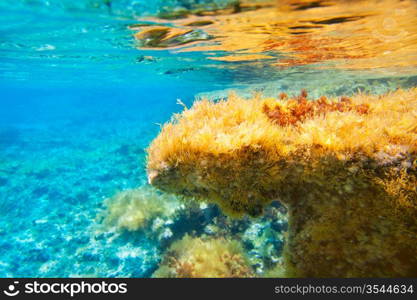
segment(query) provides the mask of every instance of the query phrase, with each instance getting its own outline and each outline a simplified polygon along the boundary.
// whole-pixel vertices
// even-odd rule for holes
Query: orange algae
[[[153,277],[166,278],[166,277],[189,278],[215,278],[252,277],[253,274],[240,243],[235,240],[227,240],[223,238],[195,238],[187,235],[182,239],[175,242],[171,245],[163,262],[153,275]]]
[[[263,108],[263,112],[274,122],[282,126],[295,125],[299,122],[302,122],[307,119],[315,116],[327,114],[327,112],[336,111],[343,112],[354,111],[360,114],[367,114],[369,110],[369,105],[367,104],[353,105],[351,99],[346,97],[341,97],[340,101],[334,102],[329,102],[326,97],[323,96],[316,100],[312,101],[307,100],[307,93],[304,89],[296,99],[289,99],[286,104],[286,108],[278,104],[271,108],[266,103]],[[286,99],[284,95],[280,94],[280,99]]]
[[[288,207],[290,228],[284,254],[283,272],[285,276],[308,277],[388,277],[417,276],[417,110],[417,87],[407,91],[401,90],[378,96],[360,94],[344,100],[322,98],[324,113],[305,113],[295,124],[279,124],[265,112],[265,106],[273,109],[278,105],[283,111],[292,112],[292,107],[302,104],[308,93],[303,92],[295,102],[283,94],[276,98],[263,98],[259,95],[249,100],[232,95],[227,99],[215,103],[205,100],[196,103],[163,127],[162,131],[149,148],[148,171],[150,183],[163,190],[218,204],[226,214],[237,217],[247,214],[255,216],[262,214],[263,207],[272,201],[279,200]],[[317,102],[313,107],[321,107]],[[337,104],[343,104],[339,110]]]

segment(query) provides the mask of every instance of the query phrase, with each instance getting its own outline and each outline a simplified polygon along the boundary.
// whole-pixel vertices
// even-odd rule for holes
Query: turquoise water
[[[110,7],[106,1],[87,1],[2,0],[0,6],[0,277],[66,277],[89,276],[116,277],[137,277],[150,276],[157,266],[167,245],[152,237],[152,232],[141,231],[118,233],[98,230],[100,212],[104,209],[103,200],[120,191],[146,185],[145,149],[158,132],[161,124],[169,120],[172,114],[182,109],[176,102],[179,98],[189,106],[199,93],[218,97],[224,94],[223,90],[236,89],[244,95],[255,89],[273,94],[278,90],[291,92],[307,86],[314,93],[341,94],[351,93],[359,89],[381,92],[400,86],[414,86],[417,78],[409,76],[388,77],[377,74],[347,72],[298,67],[278,71],[269,67],[266,62],[250,63],[221,63],[207,60],[204,52],[183,53],[167,50],[158,51],[138,50],[128,25],[135,24],[138,16],[149,15],[176,7],[186,7],[193,1],[113,1]],[[244,227],[237,230],[249,234],[267,227],[280,232],[286,227],[264,222],[242,221]],[[197,229],[209,221],[194,220],[186,230],[180,226],[183,221],[179,218],[170,229],[183,233]],[[210,208],[213,215],[221,214],[214,208]],[[255,245],[247,247],[255,252]],[[228,1],[216,1],[221,5]]]

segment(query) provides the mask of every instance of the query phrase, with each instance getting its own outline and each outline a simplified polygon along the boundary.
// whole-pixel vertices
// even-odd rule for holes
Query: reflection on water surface
[[[271,64],[278,67],[287,67],[314,64],[321,67],[326,67],[361,70],[382,68],[399,70],[403,73],[413,73],[417,62],[417,2],[410,0],[380,0],[324,1],[281,0],[264,2],[243,1],[239,8],[220,11],[215,15],[194,15],[179,19],[167,24],[167,20],[151,19],[155,24],[138,25],[131,28],[139,31],[134,35],[144,48],[180,48],[179,51],[203,51],[209,54],[209,59],[228,62],[263,60],[272,60]]]

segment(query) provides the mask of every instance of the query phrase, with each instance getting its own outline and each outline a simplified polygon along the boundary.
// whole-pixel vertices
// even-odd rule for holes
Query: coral
[[[105,200],[106,210],[101,216],[103,219],[103,223],[108,227],[115,228],[118,230],[136,231],[148,225],[152,225],[152,227],[158,227],[158,220],[161,221],[158,217],[163,216],[166,218],[173,215],[181,205],[176,197],[160,193],[151,187],[144,186],[137,189],[123,191],[110,198]]]
[[[238,218],[246,214],[260,216],[265,206],[274,200],[280,200],[289,210],[289,232],[284,252],[286,276],[374,276],[381,277],[417,275],[417,205],[416,179],[417,175],[417,88],[408,90],[400,90],[379,96],[359,94],[351,98],[320,100],[311,104],[305,101],[306,93],[299,96],[302,100],[289,100],[283,95],[277,98],[262,98],[259,94],[248,101],[233,95],[217,103],[204,100],[196,102],[193,107],[174,117],[173,121],[165,125],[148,150],[148,175],[150,183],[162,190],[218,204],[225,213]],[[281,122],[279,114],[270,115],[265,107],[273,111],[279,106],[279,111],[301,116],[294,122]],[[300,105],[313,108],[306,109],[307,113],[294,113]]]
[[[223,238],[194,238],[187,235],[180,240],[173,243],[167,253],[168,253],[158,270],[154,273],[154,277],[202,278],[220,278],[243,277],[251,277],[252,273],[242,248],[237,240],[227,240]]]

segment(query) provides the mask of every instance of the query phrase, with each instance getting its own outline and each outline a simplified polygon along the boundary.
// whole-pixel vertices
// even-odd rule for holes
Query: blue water
[[[145,149],[159,131],[159,125],[167,121],[173,113],[182,110],[176,103],[177,98],[190,105],[198,92],[221,88],[229,83],[214,80],[213,75],[205,73],[202,63],[196,72],[201,72],[198,79],[186,71],[203,59],[202,55],[173,55],[166,51],[155,53],[137,50],[131,33],[126,26],[138,22],[132,17],[142,10],[138,7],[109,13],[105,7],[92,7],[85,1],[1,1],[0,6],[0,89],[1,93],[0,128],[0,277],[76,277],[80,276],[133,277],[149,276],[161,258],[159,246],[141,233],[117,235],[97,232],[97,216],[103,208],[103,200],[120,191],[146,184],[145,163]],[[144,13],[155,11],[162,3],[147,1],[148,9]],[[143,56],[156,55],[156,62],[143,61]],[[129,1],[119,1],[119,8]]]
[[[159,125],[169,120],[172,114],[182,109],[175,101],[180,98],[186,105],[191,105],[197,94],[233,88],[240,89],[253,85],[260,90],[266,90],[265,80],[274,80],[275,87],[284,90],[298,90],[307,82],[315,85],[314,78],[323,77],[335,82],[327,92],[338,94],[351,92],[373,79],[362,74],[340,73],[335,77],[333,71],[319,71],[307,68],[294,68],[278,72],[272,71],[264,64],[253,65],[221,63],[207,60],[204,53],[178,53],[174,51],[138,50],[128,25],[137,22],[136,16],[154,14],[163,7],[177,7],[181,1],[114,1],[111,9],[102,1],[84,1],[2,0],[0,6],[0,277],[77,277],[81,276],[130,277],[150,276],[161,259],[161,246],[142,231],[117,235],[113,232],[101,232],[97,230],[97,216],[103,209],[103,200],[118,192],[146,184],[145,162],[146,148],[159,131]],[[373,81],[376,90],[385,91],[391,86],[389,80],[381,78]],[[415,78],[400,79],[404,85],[414,85]]]

